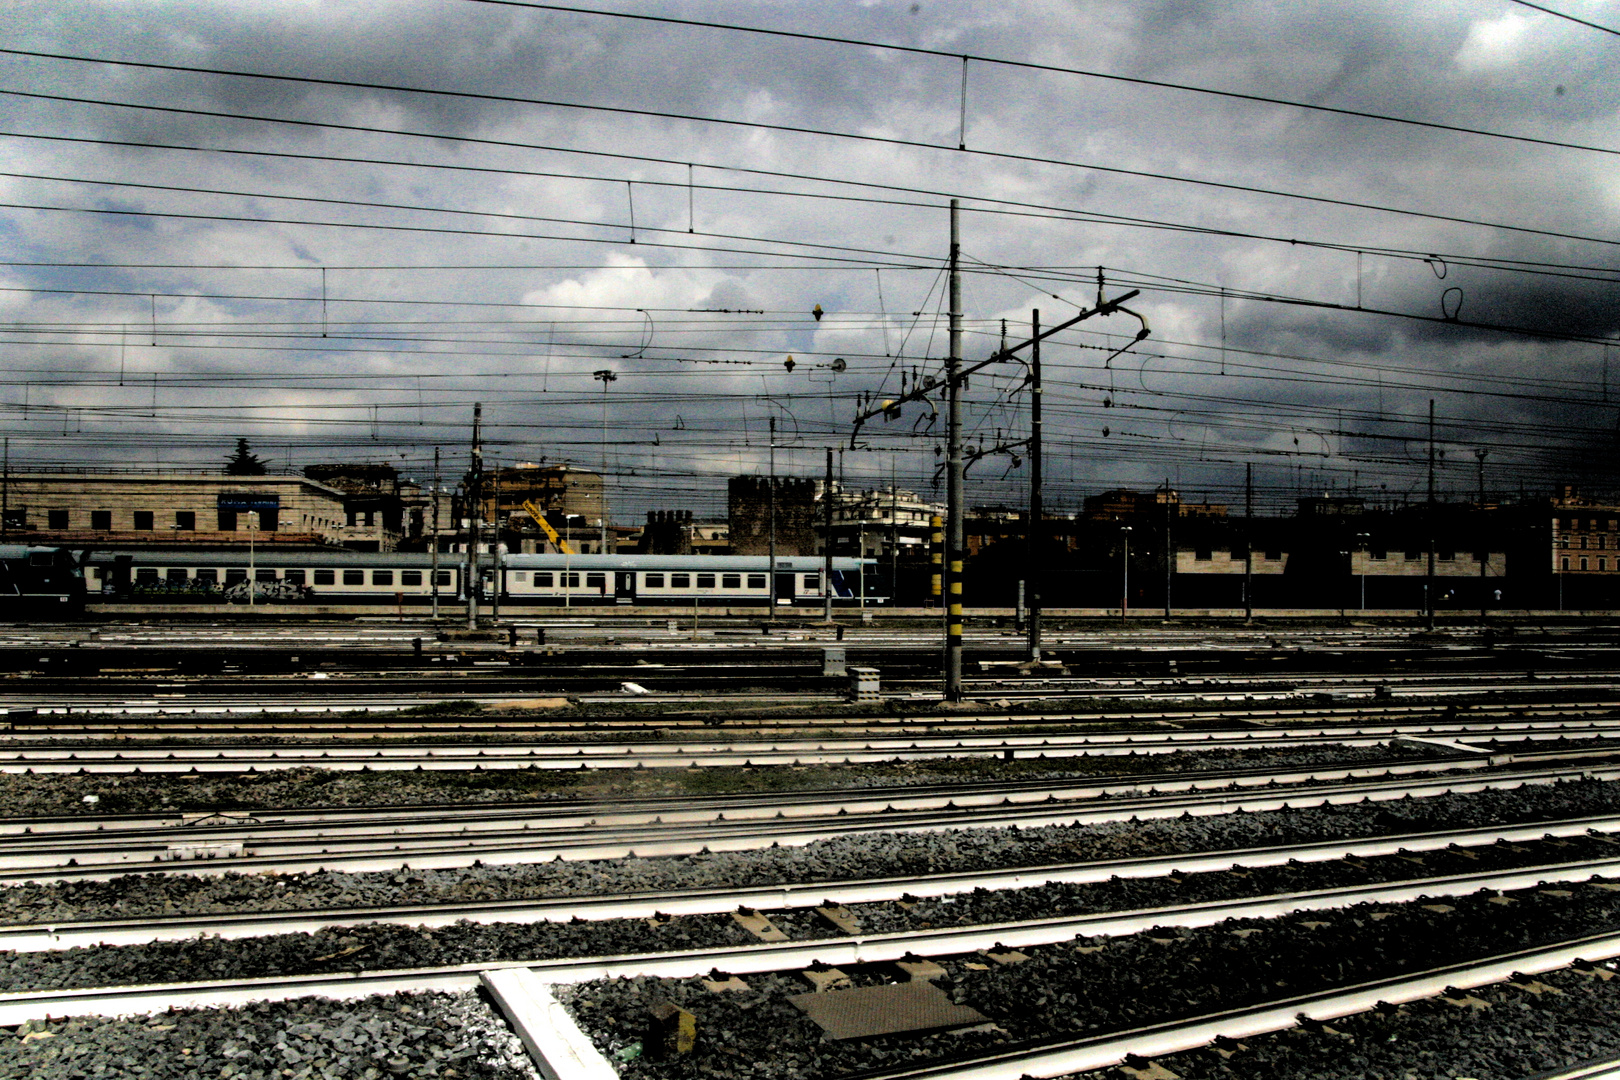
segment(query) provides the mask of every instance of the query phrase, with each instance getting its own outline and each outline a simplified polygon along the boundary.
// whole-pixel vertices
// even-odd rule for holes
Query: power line
[[[1450,132],[1605,154],[1620,154],[1619,149],[1564,142],[1371,112],[1248,93],[1064,66],[859,39],[657,15],[621,12],[517,0],[468,0],[480,4],[554,11],[743,33],[830,44],[855,46],[1040,72],[1056,73],[1271,105]],[[1524,5],[1556,15],[1561,14],[1532,4]],[[1582,23],[1597,29],[1616,32],[1592,23]]]
[[[1620,240],[1614,240],[1349,200],[1151,171],[1032,155],[953,146],[947,144],[794,125],[705,117],[700,115],[436,89],[321,78],[258,73],[0,48],[0,52],[51,59],[179,72],[450,97],[694,122],[970,155],[981,158],[1078,169],[1361,210],[1606,245],[1620,245]],[[225,116],[253,121],[339,129],[382,131],[381,129],[196,110],[74,98],[0,88],[0,94],[65,101],[82,100],[109,106],[170,112]],[[455,141],[492,142],[449,135],[420,135],[411,131],[391,133]],[[1604,153],[1620,154],[1620,150],[1600,150]]]
[[[1513,0],[1511,1],[1525,7],[1574,23],[1609,34],[1620,36],[1620,31],[1612,28],[1581,19],[1566,13],[1523,0]]]

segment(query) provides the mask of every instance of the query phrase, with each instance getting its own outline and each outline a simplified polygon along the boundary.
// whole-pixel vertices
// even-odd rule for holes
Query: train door
[[[635,573],[627,571],[616,571],[615,576],[614,596],[616,604],[632,604],[635,599]]]
[[[776,572],[775,577],[775,597],[778,604],[791,604],[797,596],[797,575],[793,573]]]

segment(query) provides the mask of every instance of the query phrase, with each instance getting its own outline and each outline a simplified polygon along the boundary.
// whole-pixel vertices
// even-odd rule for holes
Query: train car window
[[[52,529],[69,529],[69,511],[53,509],[47,511],[48,527]]]
[[[747,587],[750,589],[767,589],[767,580],[765,574],[749,574]]]
[[[247,581],[247,573],[245,569],[241,568],[226,568],[225,585],[231,585]]]
[[[372,572],[372,584],[380,586],[391,586],[394,582],[394,573],[390,570],[378,570]]]
[[[289,569],[284,571],[283,576],[283,580],[289,584],[301,586],[305,584],[305,571],[301,569]]]
[[[335,584],[335,571],[330,569],[315,569],[312,582],[316,585],[331,585]]]
[[[34,566],[51,566],[53,561],[53,556],[51,552],[34,551],[29,553],[29,565]]]
[[[741,575],[737,574],[724,574],[721,579],[722,587],[733,590],[741,587]]]
[[[136,581],[143,582],[153,583],[159,580],[158,570],[155,568],[148,568],[145,567],[136,569]]]
[[[806,574],[804,577],[804,589],[809,592],[819,592],[821,579],[820,574]]]
[[[604,589],[606,585],[605,575],[602,573],[588,573],[586,576],[586,585],[587,589]]]
[[[554,583],[553,574],[549,572],[534,572],[533,584],[537,588],[552,588]]]
[[[691,583],[689,574],[671,574],[671,587],[679,589],[690,588]]]
[[[645,588],[665,588],[665,575],[661,573],[649,573],[645,575]]]
[[[365,582],[365,572],[360,570],[347,569],[343,571],[343,584],[348,585],[363,585]]]
[[[436,571],[436,584],[443,586],[448,586],[452,584],[452,571],[444,570]]]
[[[569,589],[577,589],[580,584],[580,575],[577,573],[567,573],[564,578],[566,578],[565,587]]]
[[[697,575],[697,587],[710,589],[714,588],[716,579],[714,574],[710,573],[701,573]]]
[[[152,531],[154,527],[154,515],[152,511],[144,511],[138,510],[133,512],[133,528],[137,531]]]
[[[199,582],[217,583],[218,579],[218,571],[214,568],[200,568],[196,570],[195,579]]]
[[[413,586],[418,587],[422,585],[423,581],[423,573],[420,571],[401,571],[400,576],[400,584],[403,586]]]
[[[166,580],[173,583],[185,583],[188,579],[188,571],[184,568],[168,568],[165,574]]]
[[[277,571],[272,568],[260,568],[255,570],[255,580],[258,582],[273,582],[277,580]]]
[[[512,571],[512,580],[516,583],[523,583],[528,581],[528,571]]]

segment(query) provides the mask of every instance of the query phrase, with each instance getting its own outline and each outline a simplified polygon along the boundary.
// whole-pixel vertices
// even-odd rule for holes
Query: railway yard
[[[305,623],[101,622],[0,626],[0,1076],[294,1078],[1003,1078],[1369,1077],[1516,1080],[1620,1076],[1620,627],[1599,620],[1494,620],[1489,626],[1333,618],[1253,624],[1053,620],[1040,663],[1028,663],[1018,629],[989,620],[968,630],[964,699],[941,699],[937,618],[822,622],[635,614],[532,618],[473,632],[400,617]]]

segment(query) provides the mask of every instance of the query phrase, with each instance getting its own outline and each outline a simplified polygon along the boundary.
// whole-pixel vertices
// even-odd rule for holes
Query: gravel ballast
[[[208,937],[123,946],[92,946],[40,952],[0,952],[0,992],[234,978],[268,977],[632,954],[748,945],[756,941],[728,914],[680,915],[654,924],[642,919],[525,923],[463,921],[437,928],[371,923],[348,928],[232,939]],[[1421,858],[1400,855],[1160,877],[971,892],[905,902],[849,904],[863,934],[899,933],[1277,895],[1341,887],[1617,856],[1620,845],[1595,838],[1426,852]],[[845,933],[809,908],[767,912],[774,925],[797,941],[842,937]]]
[[[833,1041],[787,999],[812,989],[796,972],[746,977],[747,990],[714,994],[698,980],[625,979],[559,988],[579,1024],[607,1055],[626,1051],[643,1037],[649,1011],[667,1000],[697,1016],[698,1045],[687,1055],[658,1062],[635,1056],[620,1067],[624,1078],[671,1080],[735,1077],[744,1062],[755,1077],[816,1080],[957,1054],[1005,1049],[1050,1038],[1090,1036],[1191,1017],[1620,928],[1620,886],[1576,885],[1397,905],[1361,905],[1326,913],[1303,913],[1270,920],[1231,920],[1203,929],[1166,928],[1118,938],[1081,938],[1059,945],[1024,948],[1016,953],[934,957],[946,970],[935,982],[953,1002],[979,1010],[991,1023],[948,1032]],[[850,972],[856,987],[903,979],[893,965],[875,964]]]
[[[0,1036],[0,1078],[7,1080],[122,1080],[132,1077],[160,1080],[391,1080],[398,1078],[440,1078],[444,1080],[541,1080],[521,1043],[478,993],[403,994],[340,1002],[313,998],[224,1009],[176,1010],[131,1020],[88,1018],[31,1022]]]
[[[1075,826],[967,830],[909,834],[875,832],[792,847],[669,858],[635,858],[441,870],[281,875],[130,875],[108,880],[13,885],[0,890],[0,922],[12,924],[240,912],[273,912],[451,902],[538,899],[702,888],[821,882],[1220,851],[1451,828],[1523,823],[1620,812],[1620,783],[1583,780],[1510,789],[1274,811]]]

